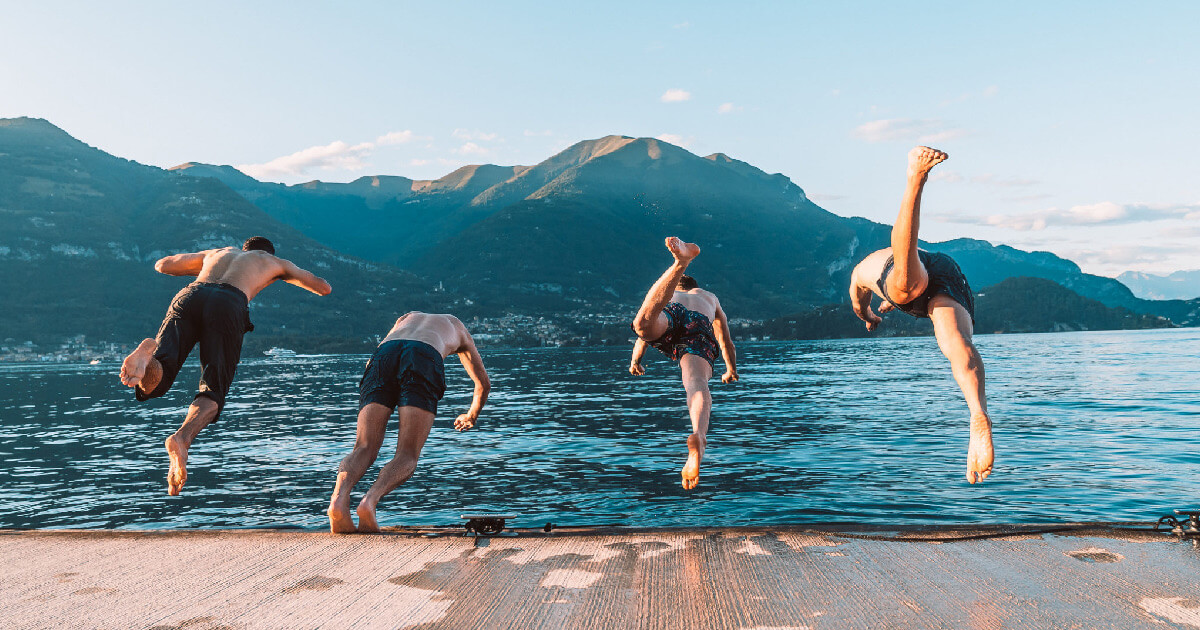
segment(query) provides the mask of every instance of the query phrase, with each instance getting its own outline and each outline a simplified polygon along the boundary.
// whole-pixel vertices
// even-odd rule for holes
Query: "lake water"
[[[977,336],[988,375],[989,408],[995,423],[996,469],[986,483],[972,487],[964,479],[968,413],[947,366],[931,338],[745,343],[738,348],[742,381],[732,386],[713,381],[713,420],[700,488],[686,493],[678,484],[689,426],[676,367],[651,350],[644,378],[627,374],[628,349],[482,349],[494,389],[477,431],[459,434],[450,425],[470,401],[470,381],[454,358],[447,363],[449,389],[414,478],[383,500],[379,513],[381,525],[455,525],[463,512],[499,511],[523,515],[513,524],[696,526],[864,521],[881,524],[1149,521],[1200,499],[1200,329],[1156,331]],[[163,439],[177,427],[193,394],[199,368],[189,363],[166,398],[138,405],[116,379],[117,365],[0,365],[0,528],[164,528],[286,526],[321,528],[337,465],[354,441],[357,391],[364,355],[284,359],[248,358],[242,365],[221,422],[203,431],[191,450],[188,482],[181,497],[166,496]],[[396,443],[394,422],[379,461],[355,491],[356,502]]]

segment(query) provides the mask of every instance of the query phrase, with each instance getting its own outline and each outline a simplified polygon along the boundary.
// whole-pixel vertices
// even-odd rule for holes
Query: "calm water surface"
[[[641,379],[627,375],[628,349],[481,349],[493,381],[493,394],[477,431],[459,434],[450,425],[470,402],[471,383],[455,359],[448,362],[449,390],[415,476],[380,505],[381,524],[456,524],[463,512],[500,511],[524,515],[515,524],[731,525],[852,521],[901,524],[1153,519],[1200,496],[1200,330],[979,336],[996,435],[997,469],[983,486],[964,481],[968,415],[944,359],[931,338],[740,344],[741,383],[729,386],[713,381],[713,422],[700,488],[688,494],[678,486],[689,427],[676,367],[655,354]],[[324,356],[283,360],[248,358],[242,365],[221,422],[203,431],[190,452],[188,484],[179,498],[165,495],[166,458],[161,442],[178,426],[199,374],[195,363],[184,368],[173,392],[161,400],[138,405],[116,379],[117,366],[0,366],[0,527],[43,528],[81,527],[160,528],[286,526],[321,528],[336,468],[353,441],[357,390],[365,356]],[[366,478],[370,482],[394,445],[394,423],[379,461]]]

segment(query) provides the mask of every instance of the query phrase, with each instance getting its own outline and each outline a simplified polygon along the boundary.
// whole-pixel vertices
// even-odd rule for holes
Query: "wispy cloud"
[[[1074,226],[1121,225],[1175,219],[1200,219],[1200,204],[1119,204],[1112,202],[1102,202],[1097,204],[1073,206],[1065,209],[1054,208],[1028,213],[1002,215],[998,214],[985,216],[940,214],[931,216],[934,220],[949,223],[982,225],[1022,231],[1039,230],[1054,226]]]
[[[451,134],[453,138],[469,141],[492,141],[497,140],[499,136],[495,133],[485,132],[474,130],[474,131],[462,128],[456,128]]]
[[[742,106],[738,106],[731,102],[727,102],[722,104],[717,108],[717,112],[721,114],[727,114],[742,110]]]
[[[379,146],[384,146],[409,143],[416,139],[415,134],[410,130],[398,131],[390,132],[381,136],[376,139],[375,144]]]
[[[675,134],[664,133],[656,136],[656,139],[686,148],[691,143],[691,139]]]
[[[467,142],[453,152],[463,155],[484,155],[489,154],[490,150],[473,142]]]
[[[675,88],[666,90],[660,98],[661,101],[665,103],[680,102],[690,100],[692,94],[686,90]]]
[[[1194,248],[1182,245],[1156,243],[1151,245],[1129,244],[1098,248],[1086,248],[1064,249],[1061,254],[1082,266],[1101,267],[1111,269],[1126,269],[1130,267],[1175,260],[1182,254],[1194,253]]]
[[[376,145],[368,142],[352,145],[340,140],[327,145],[310,147],[285,156],[279,157],[265,163],[241,165],[237,169],[259,180],[293,176],[301,176],[314,169],[329,170],[360,170],[366,166],[364,159]]]
[[[672,28],[677,29],[688,29],[691,25],[689,21],[684,21],[673,25]]]
[[[874,143],[900,141],[934,144],[966,135],[966,130],[951,126],[941,120],[935,119],[884,119],[867,122],[855,128],[851,135],[863,141]]]

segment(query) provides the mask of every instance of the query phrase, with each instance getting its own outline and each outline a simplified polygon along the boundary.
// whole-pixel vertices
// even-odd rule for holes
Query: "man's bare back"
[[[719,302],[715,294],[700,288],[695,288],[688,290],[676,289],[672,296],[671,301],[679,303],[687,309],[698,312],[704,315],[711,321],[716,321],[716,314]]]
[[[452,354],[461,352],[467,339],[466,328],[456,316],[445,314],[432,314],[414,311],[406,314],[398,319],[382,342],[405,339],[423,342],[438,350],[444,358]]]
[[[320,295],[328,295],[331,289],[328,283],[311,273],[301,269],[292,262],[261,250],[246,251],[230,247],[199,252],[169,256],[159,260],[155,266],[156,270],[167,275],[186,276],[196,275],[198,282],[220,283],[232,285],[242,291],[251,300],[263,289],[279,279]]]

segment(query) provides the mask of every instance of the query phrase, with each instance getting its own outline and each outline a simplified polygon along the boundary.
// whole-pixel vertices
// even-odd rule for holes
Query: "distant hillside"
[[[1146,329],[1173,327],[1171,322],[1158,316],[1140,315],[1122,307],[1112,308],[1078,294],[1054,282],[1040,278],[1020,277],[1007,279],[976,293],[976,334]],[[769,320],[741,331],[743,335],[779,339],[816,339],[883,336],[913,336],[932,335],[932,325],[928,319],[919,319],[896,311],[883,315],[884,321],[877,330],[869,333],[847,304],[832,304]]]
[[[706,285],[757,319],[844,299],[850,271],[858,258],[889,243],[890,227],[863,219],[838,217],[810,202],[801,188],[788,179],[719,153],[701,157],[659,139],[608,136],[578,143],[534,166],[468,166],[433,182],[368,176],[347,184],[311,183],[293,186],[260,183],[229,167],[189,165],[180,172],[219,178],[268,213],[335,248],[365,258],[402,267],[436,279],[491,308],[515,308],[529,312],[559,312],[580,309],[615,311],[635,305],[666,261],[660,247],[664,236],[677,235],[700,244],[705,251],[693,269]],[[1167,316],[1180,323],[1200,323],[1200,303],[1142,301],[1116,280],[1083,273],[1075,263],[1046,252],[1026,252],[969,238],[922,245],[954,255],[976,287],[1022,276],[1047,278],[1107,305]]]
[[[1140,298],[1151,300],[1190,300],[1200,297],[1200,269],[1190,271],[1178,271],[1165,276],[1149,274],[1140,272],[1124,272],[1116,279],[1129,288],[1134,294]]]
[[[324,299],[283,283],[266,289],[251,306],[257,331],[246,338],[249,350],[283,344],[298,350],[365,348],[370,337],[384,333],[398,314],[413,308],[444,308],[454,297],[432,291],[434,284],[411,273],[340,254],[276,220],[219,181],[208,177],[185,177],[112,156],[79,142],[48,122],[37,119],[0,120],[0,302],[6,305],[6,315],[0,319],[0,339],[44,340],[82,333],[94,340],[133,341],[154,334],[172,295],[189,280],[154,273],[153,261],[166,254],[240,244],[249,235],[262,234],[275,241],[279,254],[329,279],[335,292]]]
[[[278,344],[302,351],[364,349],[401,313],[413,309],[450,311],[471,319],[480,330],[507,343],[582,344],[627,338],[626,321],[669,259],[661,242],[672,233],[700,243],[704,251],[691,270],[704,286],[718,292],[732,317],[759,320],[845,300],[850,269],[861,256],[888,243],[889,227],[859,218],[842,218],[814,205],[792,181],[721,154],[702,157],[656,139],[613,136],[579,143],[534,166],[469,165],[435,181],[395,176],[368,176],[342,185],[316,181],[293,186],[258,182],[231,167],[189,163],[168,171],[118,158],[88,146],[42,119],[0,119],[0,299],[9,309],[0,322],[0,339],[47,341],[83,333],[92,340],[135,341],[154,332],[171,295],[188,280],[155,274],[152,261],[169,253],[238,244],[247,236],[260,233],[276,241],[280,254],[330,279],[335,293],[324,299],[283,284],[266,290],[251,307],[257,331],[246,340],[250,351]],[[962,238],[925,246],[955,255],[976,287],[999,283],[1012,275],[1049,278],[1088,298],[1166,316],[1180,324],[1200,323],[1200,300],[1142,301],[1114,280],[1083,274],[1074,263],[1043,252],[1032,253]],[[1040,318],[1053,304],[1042,303],[1001,323],[1002,330],[1046,328]],[[1063,325],[1093,326],[1067,318]]]

